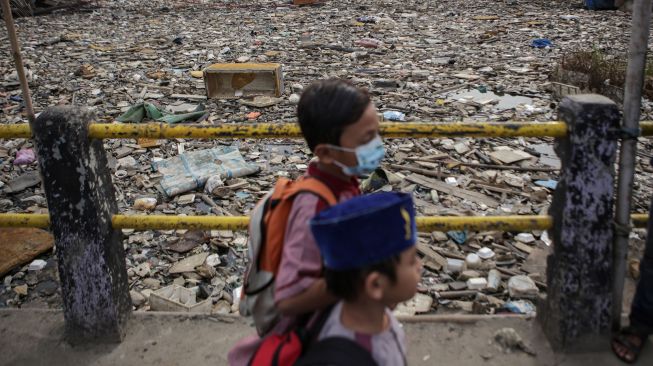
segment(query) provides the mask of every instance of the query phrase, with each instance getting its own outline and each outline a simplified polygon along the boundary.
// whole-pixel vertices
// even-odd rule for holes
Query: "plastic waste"
[[[383,113],[383,116],[384,120],[393,121],[405,121],[405,114],[401,112],[397,111],[387,111]]]
[[[534,182],[536,185],[550,189],[555,190],[557,186],[558,182],[555,180],[550,179],[548,180],[538,180]]]
[[[36,157],[33,149],[29,148],[27,149],[23,149],[19,150],[16,154],[16,157],[13,162],[14,165],[28,165],[33,163],[36,161]]]
[[[535,306],[529,301],[525,300],[518,300],[512,301],[506,303],[504,307],[507,310],[513,313],[530,315],[535,314],[536,310]]]
[[[378,17],[374,16],[361,16],[357,18],[357,21],[363,23],[375,23],[378,21]]]
[[[152,164],[154,170],[164,175],[160,183],[166,195],[170,197],[204,186],[209,177],[218,175],[223,179],[240,177],[253,174],[259,171],[259,167],[246,162],[236,147],[220,148],[201,150],[184,153],[168,159],[157,161]]]
[[[364,38],[359,40],[354,43],[358,46],[366,48],[377,48],[382,46],[383,42],[382,41],[371,38]]]
[[[467,239],[467,232],[465,231],[449,231],[448,233],[447,231],[447,236],[459,245],[461,245],[465,243]]]
[[[543,38],[539,38],[541,39],[534,39],[531,43],[531,47],[540,48],[544,48],[551,47],[554,45],[553,44],[549,39]]]
[[[146,118],[171,124],[189,120],[195,121],[206,113],[204,104],[199,104],[195,111],[189,113],[175,114],[170,113],[163,110],[151,103],[144,102],[134,105],[126,112],[117,118],[115,119],[120,122],[127,122],[140,123]]]
[[[37,259],[30,263],[28,267],[28,271],[39,271],[43,269],[47,264],[47,263],[45,260]]]

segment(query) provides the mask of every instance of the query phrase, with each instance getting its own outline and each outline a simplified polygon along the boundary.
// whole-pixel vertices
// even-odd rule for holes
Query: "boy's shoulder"
[[[324,325],[320,334],[320,338],[325,338],[329,336],[342,336],[353,339],[361,338],[361,335],[343,325],[341,320],[343,299],[334,305]],[[401,324],[388,307],[385,311],[389,321],[389,327],[381,333],[369,335],[370,339],[391,337],[389,338],[394,341],[395,334],[401,338],[400,341],[403,340],[403,328]]]

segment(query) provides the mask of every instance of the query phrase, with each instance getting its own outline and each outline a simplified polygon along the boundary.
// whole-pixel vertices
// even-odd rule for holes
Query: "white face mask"
[[[350,176],[359,176],[368,175],[378,168],[385,154],[385,151],[381,137],[378,134],[374,139],[363,145],[359,146],[354,149],[331,145],[329,147],[337,150],[355,153],[357,160],[357,165],[350,167],[338,161],[333,162],[341,168],[344,174]]]

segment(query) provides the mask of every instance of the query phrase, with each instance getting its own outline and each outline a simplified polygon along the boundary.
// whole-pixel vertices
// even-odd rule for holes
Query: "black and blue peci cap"
[[[311,230],[320,249],[326,268],[334,270],[347,270],[361,268],[390,258],[415,244],[416,236],[415,211],[411,194],[388,192],[383,192],[353,198],[347,201],[324,210],[315,216],[311,221]]]

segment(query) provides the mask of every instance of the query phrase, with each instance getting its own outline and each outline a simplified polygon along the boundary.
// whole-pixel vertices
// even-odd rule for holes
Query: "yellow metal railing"
[[[551,228],[553,219],[549,216],[525,215],[517,216],[449,216],[417,217],[416,221],[419,232],[460,230],[481,231],[514,231],[545,230]],[[250,218],[246,216],[231,217],[227,216],[177,216],[155,215],[119,215],[112,216],[112,226],[116,229],[161,230],[177,229],[198,230],[246,230]],[[27,227],[48,228],[50,224],[48,214],[29,214],[5,213],[0,215],[0,227]],[[633,214],[631,217],[634,227],[645,227],[648,219],[648,214]]]
[[[155,138],[159,139],[180,138],[196,138],[207,139],[230,138],[298,138],[302,136],[299,126],[293,123],[224,124],[220,125],[208,125],[186,124],[173,125],[162,123],[128,124],[109,123],[94,123],[89,126],[89,137],[98,139],[113,138]],[[442,123],[391,123],[383,122],[381,126],[381,134],[388,138],[489,137],[566,137],[567,127],[564,122],[464,122]],[[28,124],[17,124],[13,125],[0,125],[0,138],[31,138],[31,131]],[[653,122],[647,121],[640,124],[641,136],[653,136]]]
[[[89,126],[89,137],[98,139],[111,138],[201,138],[205,139],[228,138],[298,138],[302,136],[298,125],[293,123],[226,124],[218,125],[183,124],[173,125],[162,123],[129,124],[107,123],[94,123]],[[391,138],[422,137],[456,137],[460,136],[477,137],[509,137],[522,136],[529,137],[544,136],[561,137],[566,134],[566,124],[562,122],[547,122],[539,123],[517,122],[468,122],[464,123],[381,123],[381,132],[383,136]],[[31,131],[28,124],[17,124],[15,125],[0,125],[0,138],[31,138]]]
[[[131,124],[106,123],[94,123],[89,126],[89,137],[98,139],[113,138],[203,138],[207,139],[224,138],[301,138],[301,132],[298,125],[289,123],[225,124],[216,126],[196,125],[172,125],[161,123]],[[564,137],[567,132],[566,123],[559,122],[485,122],[443,123],[381,123],[381,132],[384,137],[394,138],[447,137]],[[418,229],[423,232],[433,231],[466,230],[482,231],[487,230],[510,231],[543,230],[551,227],[553,219],[549,216],[451,216],[417,217]],[[249,221],[248,217],[202,216],[130,215],[114,215],[112,219],[113,227],[117,229],[130,228],[142,230],[165,229],[202,229],[241,230],[246,229]],[[46,228],[50,226],[48,214],[18,214],[6,213],[0,215],[0,227],[33,227]],[[17,124],[13,125],[0,125],[0,138],[31,138],[31,131],[28,124]],[[647,214],[636,214],[631,216],[635,227],[645,227],[648,219]],[[640,124],[642,136],[653,136],[653,121],[647,121]]]

